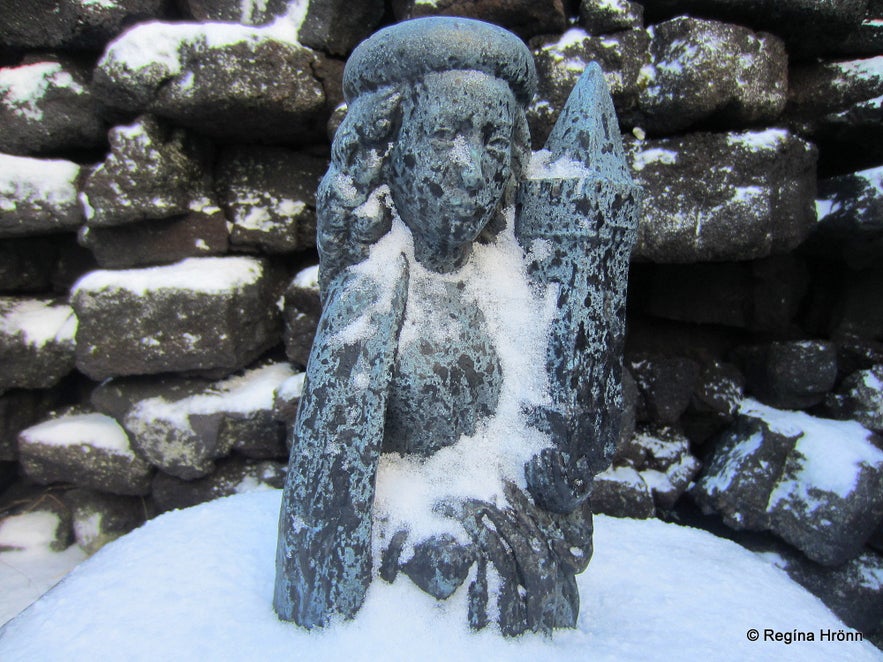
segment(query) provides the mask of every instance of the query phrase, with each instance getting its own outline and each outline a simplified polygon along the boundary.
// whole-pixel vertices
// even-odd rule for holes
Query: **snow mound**
[[[444,603],[438,603],[405,580],[391,585],[375,580],[357,620],[310,633],[276,619],[272,607],[276,531],[280,491],[239,495],[162,516],[109,545],[76,569],[65,581],[0,631],[0,658],[37,660],[258,659],[435,660],[668,660],[672,659],[759,660],[880,660],[883,656],[868,643],[819,641],[820,630],[849,631],[821,603],[757,555],[708,533],[659,522],[596,518],[596,557],[579,580],[583,605],[578,630],[557,632],[553,637],[525,636],[509,641],[490,631],[471,633],[465,625],[465,592],[462,588]],[[815,642],[762,641],[765,627],[788,635],[796,629],[815,633]],[[761,642],[748,641],[748,629],[760,629]]]

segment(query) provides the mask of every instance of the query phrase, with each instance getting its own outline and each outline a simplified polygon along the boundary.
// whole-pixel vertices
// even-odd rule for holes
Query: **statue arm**
[[[640,204],[640,189],[632,181],[624,156],[617,119],[601,69],[591,63],[576,85],[549,138],[544,155],[552,166],[523,182],[518,195],[515,233],[528,258],[528,271],[534,283],[557,288],[557,307],[546,350],[546,367],[549,377],[552,405],[529,412],[534,425],[549,434],[554,445],[532,459],[526,468],[527,481],[535,500],[550,511],[570,512],[587,498],[593,475],[607,467],[619,433],[621,413],[621,360],[625,331],[625,296],[630,252],[635,241]]]
[[[280,617],[310,628],[324,625],[334,616],[352,617],[361,605],[371,577],[371,529],[376,474],[383,436],[388,387],[407,298],[408,270],[404,255],[385,267],[381,282],[357,266],[341,272],[330,284],[308,366],[304,390],[293,431],[293,441],[280,518],[274,605]]]

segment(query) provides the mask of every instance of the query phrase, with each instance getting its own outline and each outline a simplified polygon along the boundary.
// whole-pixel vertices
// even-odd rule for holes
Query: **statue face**
[[[507,84],[491,76],[476,72],[449,71],[428,74],[404,103],[402,126],[392,157],[391,192],[400,215],[413,233],[419,260],[421,251],[435,257],[428,261],[444,269],[449,258],[456,263],[491,219],[499,206],[511,176],[513,126],[517,110],[516,102]]]

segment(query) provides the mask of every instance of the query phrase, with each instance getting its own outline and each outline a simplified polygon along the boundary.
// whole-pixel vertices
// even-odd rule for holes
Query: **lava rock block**
[[[617,517],[625,517],[639,519],[646,519],[654,516],[655,512],[654,500],[648,485],[636,470],[627,466],[609,468],[595,476],[590,499],[592,511],[597,514],[601,514]]]
[[[626,0],[581,0],[579,10],[580,23],[585,30],[591,34],[602,34],[643,27],[643,8],[640,4]]]
[[[718,439],[700,477],[691,489],[691,494],[705,513],[718,512],[727,524],[736,529],[768,530],[798,548],[810,559],[827,566],[836,566],[858,556],[878,525],[883,512],[883,452],[869,441],[869,432],[855,422],[837,422],[814,418],[802,413],[777,411],[755,403],[743,406],[735,425]]]
[[[74,230],[85,220],[77,198],[81,172],[80,166],[70,161],[62,160],[37,159],[0,154],[0,238],[28,235],[35,235]]]
[[[402,567],[402,571],[422,590],[438,600],[448,599],[466,579],[470,568],[475,560],[471,545],[463,545],[450,534],[442,534],[420,542],[414,546],[413,556]]]
[[[392,4],[395,16],[398,21],[426,16],[458,16],[476,19],[502,26],[524,38],[540,34],[564,33],[567,23],[563,0],[436,0],[432,2],[417,0],[393,0]]]
[[[146,115],[139,118],[131,125],[114,127],[109,133],[111,151],[105,161],[94,169],[85,181],[81,197],[86,210],[86,220],[90,227],[116,226],[148,219],[159,219],[186,214],[190,209],[206,206],[211,192],[210,170],[207,164],[208,155],[204,144],[184,130],[174,128],[152,116]]]
[[[74,369],[75,339],[77,320],[70,306],[48,300],[0,297],[0,362],[4,366],[0,376],[0,392],[13,388],[49,388]]]
[[[103,546],[143,524],[146,518],[145,502],[141,498],[107,494],[83,489],[73,489],[64,493],[63,500],[71,512],[74,537],[78,546],[88,554],[94,554]]]
[[[150,112],[214,137],[235,141],[265,141],[277,143],[310,143],[321,141],[328,113],[325,89],[314,71],[322,66],[321,57],[313,51],[289,40],[277,39],[266,29],[226,24],[154,23],[137,25],[110,44],[95,70],[93,88],[97,97],[110,108],[131,113]]]
[[[22,509],[10,516],[0,519],[0,552],[26,550],[42,552],[61,552],[68,548],[72,541],[72,521],[70,511],[58,499],[50,498],[37,499],[26,503],[26,509]]]
[[[298,272],[286,290],[283,308],[284,333],[283,337],[286,350],[286,356],[294,363],[301,366],[306,366],[321,314],[321,306],[317,265]]]
[[[90,489],[124,495],[145,495],[149,492],[153,468],[132,450],[125,430],[113,419],[102,414],[70,412],[23,430],[19,436],[19,451],[21,466],[28,477],[40,484],[64,482]]]
[[[883,266],[883,166],[832,178],[820,181],[816,205],[819,224],[806,243],[806,249],[814,254],[829,258],[838,253],[851,269],[861,269]]]
[[[218,207],[208,206],[184,215],[161,219],[155,219],[111,227],[83,227],[78,235],[81,245],[91,250],[99,267],[107,269],[119,269],[171,263],[190,257],[214,256],[226,254],[229,246],[227,219]]]
[[[147,387],[156,394],[137,399],[144,386],[137,381],[128,393],[125,382],[114,387],[120,390],[119,398],[132,403],[122,416],[122,423],[131,436],[133,445],[143,457],[167,474],[186,480],[203,477],[214,469],[214,461],[228,455],[233,450],[256,459],[273,459],[287,457],[284,427],[274,418],[274,398],[276,390],[293,373],[288,365],[279,363],[257,368],[219,382],[210,383],[202,382],[172,383],[170,389],[163,389],[160,382]]]
[[[680,17],[654,26],[650,47],[651,64],[642,71],[641,89],[636,111],[626,119],[626,124],[639,126],[655,133],[675,133],[703,121],[734,128],[773,121],[785,108],[788,85],[788,58],[782,41],[769,34],[758,34],[740,26],[688,17]]]
[[[326,0],[322,2],[310,2],[302,24],[298,33],[298,40],[306,46],[338,56],[344,56],[360,42],[371,34],[383,18],[385,7],[383,0],[362,0],[355,2],[348,0]]]
[[[278,16],[285,13],[290,3],[288,0],[226,0],[183,0],[182,4],[185,5],[191,17],[200,22],[226,22],[257,26],[272,22]]]
[[[827,341],[799,341],[775,342],[768,345],[740,348],[736,354],[743,363],[747,390],[762,402],[776,408],[789,409],[805,409],[821,403],[833,388],[837,377],[837,346]]]
[[[810,144],[781,129],[721,134],[696,133],[678,138],[628,142],[626,148],[633,174],[644,190],[643,215],[639,226],[637,243],[632,259],[671,263],[758,259],[773,254],[787,253],[799,244],[815,225],[816,151]]]
[[[836,393],[827,395],[826,402],[827,410],[836,418],[846,420],[853,420],[878,433],[883,434],[883,365],[878,365],[866,370],[858,371],[848,376],[839,386]]]
[[[316,189],[328,165],[325,159],[276,147],[247,146],[227,149],[221,155],[215,170],[216,191],[220,203],[233,225],[230,234],[231,245],[242,250],[258,250],[270,253],[282,253],[312,248],[316,245]]]
[[[591,36],[581,29],[573,28],[557,38],[536,37],[531,43],[538,74],[538,91],[528,110],[528,117],[533,145],[543,146],[575,84],[589,62],[597,62],[602,69],[618,114],[623,117],[636,106],[641,90],[641,72],[650,62],[650,34],[644,30],[629,30],[601,37]]]
[[[43,237],[24,237],[0,240],[0,291],[9,294],[37,293],[51,290],[52,274],[57,258],[57,249],[51,238]]]
[[[880,304],[880,294],[883,290],[883,269],[876,268],[846,273],[832,312],[831,335],[836,338],[856,338],[870,340],[878,340],[883,338],[883,308]]]
[[[53,390],[14,390],[0,395],[0,462],[7,461],[16,461],[18,457],[18,435],[22,430],[35,424],[39,421],[46,418],[50,410],[59,404],[59,397],[57,392]],[[4,491],[0,487],[0,494]]]
[[[81,0],[32,0],[25,4],[14,0],[0,0],[0,14],[5,18],[0,25],[0,42],[12,47],[25,48],[67,48],[100,51],[109,40],[133,23],[163,16],[169,4],[168,0],[122,0],[85,2]]]
[[[247,257],[191,258],[172,265],[121,271],[94,271],[83,277],[72,290],[72,304],[79,320],[77,335],[77,367],[95,380],[122,375],[152,374],[173,371],[212,371],[226,374],[241,368],[278,342],[280,335],[279,312],[274,304],[279,294],[276,274],[265,261]]]
[[[91,69],[70,60],[60,59],[33,62],[14,67],[0,69],[0,123],[5,127],[0,137],[0,152],[21,155],[33,155],[60,152],[66,150],[103,148],[106,143],[106,126],[99,116],[97,107],[90,90]]]
[[[687,437],[695,444],[701,444],[722,431],[733,423],[740,404],[744,397],[745,378],[735,365],[712,361],[703,366],[687,412],[680,422]]]
[[[643,410],[637,413],[638,421],[651,421],[666,424],[675,423],[688,408],[699,373],[699,365],[690,359],[679,357],[645,357],[640,360],[631,362],[630,370],[642,396]]]
[[[283,484],[287,466],[281,462],[247,460],[243,458],[232,457],[218,463],[217,469],[211,474],[203,478],[187,481],[159,472],[153,480],[152,499],[159,512],[194,506],[204,502],[230,495],[252,491],[270,489],[280,489]]]

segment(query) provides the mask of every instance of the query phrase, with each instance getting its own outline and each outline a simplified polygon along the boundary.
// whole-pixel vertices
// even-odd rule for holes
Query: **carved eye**
[[[430,140],[435,143],[443,144],[453,142],[456,137],[456,132],[453,128],[447,127],[439,127],[432,131],[430,135]]]

